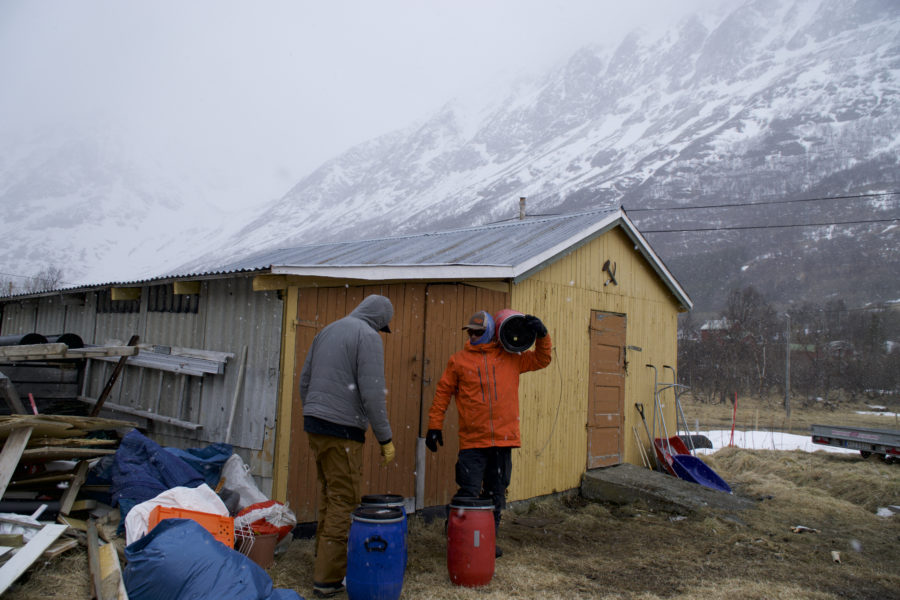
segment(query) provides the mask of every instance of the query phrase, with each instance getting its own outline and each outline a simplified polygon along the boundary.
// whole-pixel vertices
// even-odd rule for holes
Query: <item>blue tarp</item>
[[[135,505],[150,499],[171,488],[179,486],[188,487],[197,487],[205,483],[203,476],[194,468],[177,456],[166,450],[133,428],[122,440],[116,453],[110,472],[111,483],[110,492],[113,505],[119,505],[121,514],[120,529],[124,524],[126,515]]]
[[[272,581],[266,571],[246,556],[220,542],[197,522],[185,519],[165,519],[153,528],[148,534],[125,548],[127,565],[123,573],[129,600],[183,600],[208,598],[214,600],[304,600],[294,590],[274,589]]]
[[[215,443],[203,448],[181,449],[168,447],[164,449],[182,459],[200,473],[209,487],[213,489],[217,487],[224,464],[233,453],[233,446],[226,443]]]

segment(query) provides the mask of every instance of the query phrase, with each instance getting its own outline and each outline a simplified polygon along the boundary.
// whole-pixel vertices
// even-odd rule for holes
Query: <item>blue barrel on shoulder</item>
[[[397,508],[360,506],[353,512],[348,544],[348,557],[346,577],[346,591],[350,600],[396,600],[401,596],[405,569],[406,541],[403,529],[405,518],[401,510]]]

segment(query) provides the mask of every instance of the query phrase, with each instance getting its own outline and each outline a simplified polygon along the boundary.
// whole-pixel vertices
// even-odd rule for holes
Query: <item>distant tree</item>
[[[51,266],[47,266],[34,276],[28,279],[24,289],[26,293],[52,290],[58,288],[63,278],[63,271],[59,267]]]
[[[689,312],[679,317],[678,350],[678,362],[677,360],[679,383],[691,388],[697,395],[702,392],[699,386],[703,380],[703,373],[700,354],[701,337],[698,325],[693,317],[693,313]],[[695,376],[697,380],[695,385]]]
[[[15,282],[10,278],[0,277],[0,296],[7,296],[12,295],[16,292],[17,288]]]
[[[809,303],[791,312],[793,325],[792,384],[810,400],[820,397],[832,401],[833,392],[843,391],[852,398],[860,394],[896,391],[900,377],[896,367],[898,357],[892,355],[890,340],[900,337],[900,313],[883,306],[863,309],[848,309],[843,301],[830,301],[823,305]]]
[[[778,324],[777,313],[769,302],[752,285],[741,289],[732,289],[728,295],[726,307],[723,316],[729,324],[728,335],[729,346],[724,350],[729,357],[728,366],[731,373],[733,391],[740,391],[742,380],[761,398],[765,395],[772,382],[772,373],[771,362],[774,355],[774,345],[777,334]]]
[[[791,384],[807,399],[823,393],[827,386],[828,374],[825,363],[826,357],[823,351],[828,337],[828,322],[823,307],[815,303],[806,303],[791,312],[792,326],[791,338],[792,342],[791,359]]]
[[[832,403],[841,398],[837,391],[854,398],[864,394],[871,397],[887,394],[900,395],[900,311],[894,305],[851,309],[840,299],[821,304],[809,302],[790,310],[791,388],[805,398],[805,402],[815,402],[818,397]],[[745,287],[730,290],[718,325],[723,328],[704,332],[688,316],[680,320],[678,365],[680,382],[689,386],[697,399],[710,402],[732,401],[735,394],[769,394],[776,391],[784,392],[785,321],[756,289]]]

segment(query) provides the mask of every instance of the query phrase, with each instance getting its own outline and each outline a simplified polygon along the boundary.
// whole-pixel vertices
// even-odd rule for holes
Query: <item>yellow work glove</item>
[[[389,463],[393,461],[395,457],[395,449],[394,445],[391,440],[381,445],[381,454],[383,458],[382,465],[386,467]]]

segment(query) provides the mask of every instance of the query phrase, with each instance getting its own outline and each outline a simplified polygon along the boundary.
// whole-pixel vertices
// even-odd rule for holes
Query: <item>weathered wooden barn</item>
[[[228,441],[244,456],[264,491],[290,505],[301,522],[315,519],[317,480],[305,437],[297,385],[306,351],[318,329],[350,312],[367,293],[380,293],[390,298],[396,308],[390,334],[384,334],[389,412],[398,454],[395,462],[387,468],[380,466],[376,442],[368,440],[363,484],[367,493],[401,493],[415,509],[445,504],[454,492],[455,410],[449,410],[443,446],[435,455],[425,450],[423,438],[434,387],[450,355],[464,345],[462,326],[474,311],[508,308],[542,317],[553,339],[553,362],[547,369],[522,375],[520,393],[523,445],[514,453],[511,502],[579,487],[584,470],[625,462],[642,463],[635,431],[646,441],[636,403],[652,408],[655,382],[653,368],[677,364],[677,314],[690,309],[691,300],[622,210],[604,210],[574,214],[524,218],[478,227],[418,235],[305,246],[261,253],[213,270],[131,283],[111,284],[0,299],[0,334],[73,332],[94,345],[139,334],[141,343],[157,346],[143,350],[114,394],[116,405],[139,417],[159,443],[188,447],[201,442]],[[216,371],[189,375],[157,368],[165,350],[195,367],[202,356]],[[83,396],[90,399],[105,380],[106,371],[91,365],[83,376]],[[675,405],[667,401],[661,409],[670,431],[675,431]]]
[[[88,346],[126,345],[136,334],[141,353],[128,359],[103,405],[103,416],[136,422],[159,444],[184,448],[198,447],[215,442],[231,443],[253,470],[265,492],[270,488],[279,374],[283,304],[277,292],[253,292],[252,275],[234,273],[183,278],[165,277],[151,280],[90,285],[58,291],[0,297],[0,335],[28,333],[75,334]],[[112,357],[3,363],[0,358],[0,371],[15,381],[22,399],[32,392],[42,413],[62,409],[73,414],[75,404],[89,411],[114,374],[119,357]]]

